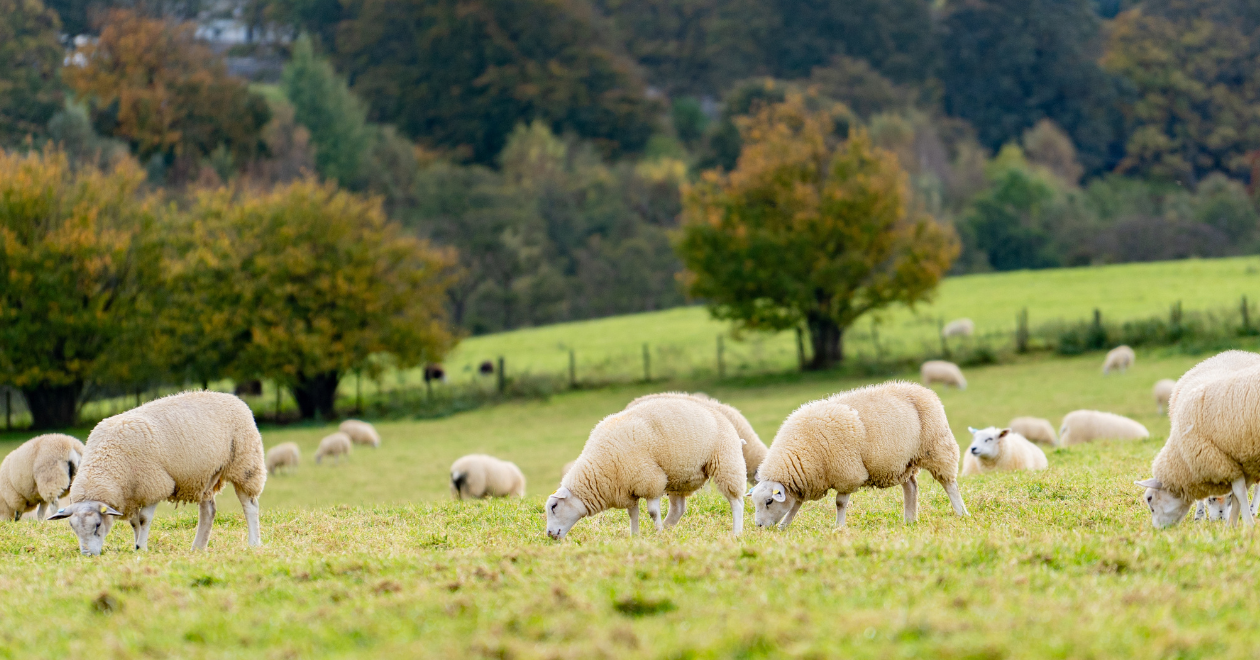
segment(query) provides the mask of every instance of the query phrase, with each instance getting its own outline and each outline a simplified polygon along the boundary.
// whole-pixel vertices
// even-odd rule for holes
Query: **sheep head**
[[[566,487],[562,486],[549,497],[546,504],[547,530],[548,537],[561,541],[577,521],[590,514],[587,506]]]
[[[768,481],[761,481],[750,491],[749,496],[755,505],[755,524],[760,527],[768,527],[778,524],[792,509],[796,500],[780,482]]]
[[[80,552],[85,555],[97,556],[101,554],[104,540],[108,533],[115,518],[125,515],[101,501],[83,501],[61,509],[47,519],[52,520],[67,519],[72,529],[79,538]]]
[[[995,427],[990,427],[983,429],[968,428],[973,435],[973,440],[968,451],[979,459],[992,461],[1000,458],[1003,441],[1011,432],[1009,428],[999,429]]]
[[[1156,528],[1165,528],[1176,524],[1182,520],[1188,512],[1192,502],[1185,500],[1166,489],[1158,479],[1152,478],[1142,481],[1137,481],[1135,484],[1146,489],[1144,495],[1144,500],[1152,513],[1152,522]]]

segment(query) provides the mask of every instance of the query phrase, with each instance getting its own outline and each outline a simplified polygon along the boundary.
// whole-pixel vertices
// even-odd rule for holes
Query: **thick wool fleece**
[[[887,488],[905,483],[923,467],[943,486],[955,482],[958,469],[959,447],[950,431],[943,406],[934,392],[915,383],[894,381],[849,391],[803,405],[789,416],[780,428],[758,473],[759,479],[780,482],[796,498],[809,501],[820,499],[832,488],[840,494],[850,494],[863,487]]]
[[[42,502],[53,503],[67,492],[78,469],[85,450],[83,443],[71,436],[60,434],[46,434],[28,440],[4,458],[0,465],[0,521],[13,520],[15,516],[34,509]]]
[[[1260,354],[1241,351],[1229,351],[1206,360],[1190,370],[1178,381],[1169,405],[1171,429],[1168,441],[1153,461],[1152,472],[1168,491],[1187,501],[1230,493],[1232,482],[1243,476],[1249,484],[1260,480]]]
[[[1149,437],[1149,431],[1140,423],[1128,418],[1111,413],[1089,410],[1077,410],[1070,413],[1063,418],[1060,430],[1060,445],[1066,446],[1088,442],[1097,439],[1137,439]]]
[[[962,476],[970,476],[992,471],[1035,470],[1042,470],[1048,468],[1048,461],[1043,451],[1023,436],[1013,431],[998,439],[999,455],[993,459],[977,456],[968,451],[964,453],[962,464]]]
[[[300,462],[300,449],[296,443],[291,442],[287,442],[273,447],[266,452],[266,467],[269,474],[274,474],[277,469],[283,467],[297,467]]]
[[[250,408],[233,394],[199,391],[166,396],[100,422],[90,434],[80,474],[75,478],[70,494],[72,502],[101,501],[130,517],[139,509],[161,501],[196,503],[212,499],[228,482],[249,498],[261,495],[266,479],[263,445]]]
[[[579,458],[561,483],[586,505],[590,515],[612,508],[629,508],[637,504],[639,498],[656,499],[668,494],[686,497],[699,490],[710,478],[718,491],[728,498],[742,497],[746,478],[741,441],[730,421],[713,406],[684,398],[664,397],[645,401],[605,418],[592,431]]]
[[[516,464],[483,454],[474,454],[462,457],[453,463],[450,470],[452,495],[457,499],[513,496],[524,497],[526,485],[525,477]]]
[[[756,470],[764,459],[768,449],[751,425],[738,409],[706,395],[681,392],[665,392],[639,397],[628,404],[627,409],[645,401],[661,398],[683,398],[714,406],[734,427],[738,436],[743,440],[742,451],[745,460],[746,476],[749,481],[755,481]]]
[[[1013,432],[1018,433],[1031,442],[1056,446],[1058,442],[1058,438],[1053,426],[1049,420],[1033,417],[1018,417],[1010,420],[1008,426]]]
[[[934,383],[940,383],[957,387],[961,389],[966,389],[967,382],[960,368],[952,362],[935,360],[926,362],[921,365],[921,381],[924,386]]]
[[[372,424],[358,420],[349,419],[342,422],[339,426],[339,430],[347,435],[354,443],[359,444],[371,445],[373,447],[379,447],[381,440],[379,435]]]

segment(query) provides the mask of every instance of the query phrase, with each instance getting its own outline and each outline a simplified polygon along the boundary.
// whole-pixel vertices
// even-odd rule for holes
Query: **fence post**
[[[1025,306],[1017,316],[1016,349],[1018,353],[1026,353],[1028,349],[1029,332],[1028,325],[1028,311]]]
[[[505,393],[506,387],[505,372],[504,374],[505,366],[505,360],[503,356],[498,357],[498,364],[497,383],[498,391],[501,395]]]
[[[718,375],[719,379],[723,379],[725,377],[724,356],[724,338],[722,334],[718,334],[717,337],[717,361]]]
[[[576,389],[576,367],[575,350],[570,347],[569,354],[569,373],[570,389]]]
[[[800,326],[795,327],[796,334],[798,365],[800,371],[805,371],[806,366],[805,359],[803,332]]]
[[[11,389],[6,387],[5,392],[6,429],[6,431],[12,431],[11,410]]]
[[[1244,294],[1241,299],[1241,307],[1242,329],[1244,334],[1250,334],[1251,331],[1249,319],[1249,312],[1247,298]]]
[[[651,382],[650,361],[650,357],[649,344],[644,342],[643,347],[644,380],[644,382]]]

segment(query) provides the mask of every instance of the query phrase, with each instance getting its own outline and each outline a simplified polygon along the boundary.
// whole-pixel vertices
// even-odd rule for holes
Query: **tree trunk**
[[[821,370],[834,367],[843,361],[843,330],[831,318],[820,316],[811,316],[807,321],[813,353],[807,368],[811,370]]]
[[[308,376],[299,376],[297,385],[292,388],[292,392],[299,408],[302,419],[312,419],[318,416],[325,419],[332,419],[335,415],[335,397],[339,380],[339,372],[331,371]]]
[[[78,400],[83,388],[83,383],[74,383],[66,385],[41,385],[21,389],[33,419],[32,429],[38,430],[71,428],[77,421],[77,408]]]

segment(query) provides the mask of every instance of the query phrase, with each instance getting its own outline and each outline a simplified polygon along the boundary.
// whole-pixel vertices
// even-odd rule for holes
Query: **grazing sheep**
[[[19,520],[23,514],[34,509],[36,520],[43,520],[56,509],[59,498],[65,495],[71,486],[85,450],[83,443],[70,436],[61,434],[46,434],[30,439],[13,451],[0,462],[0,520]]]
[[[663,397],[647,400],[603,419],[592,431],[573,469],[565,476],[559,489],[547,499],[547,535],[561,540],[578,520],[614,507],[628,509],[632,535],[638,532],[639,498],[647,499],[647,510],[658,530],[676,523],[685,510],[685,499],[710,480],[731,506],[734,534],[742,533],[744,488],[746,477],[741,440],[730,420],[715,407],[684,397]],[[671,496],[668,518],[661,522],[660,499],[667,494]]]
[[[1176,385],[1176,381],[1171,379],[1161,379],[1154,384],[1153,391],[1153,397],[1157,404],[1159,413],[1163,414],[1168,405],[1173,391]]]
[[[1113,370],[1117,370],[1123,373],[1135,363],[1135,353],[1128,345],[1121,345],[1109,351],[1105,358],[1102,370],[1103,374],[1107,375]]]
[[[971,337],[974,333],[974,324],[970,318],[962,318],[951,321],[942,328],[942,337],[949,338],[957,336],[964,337]]]
[[[1054,428],[1050,421],[1042,418],[1024,416],[1013,418],[1007,425],[1012,431],[1021,435],[1031,442],[1053,446],[1058,446],[1059,440]]]
[[[127,517],[135,532],[135,550],[144,550],[156,506],[161,501],[199,503],[199,522],[192,548],[197,551],[207,546],[215,512],[215,497],[225,484],[231,483],[243,508],[247,524],[249,546],[260,546],[258,500],[267,478],[262,440],[249,407],[233,394],[199,391],[166,396],[100,422],[89,436],[80,472],[71,485],[70,497],[73,504],[57,512],[51,519],[69,518],[84,554],[98,555],[115,517]]]
[[[524,475],[518,467],[513,463],[482,454],[472,454],[457,459],[450,468],[450,483],[452,495],[455,499],[516,496],[524,497],[526,484]]]
[[[350,438],[351,441],[357,444],[369,445],[375,448],[379,447],[381,440],[379,435],[372,424],[358,420],[349,419],[342,422],[339,426],[339,430]]]
[[[1149,437],[1149,432],[1141,423],[1113,413],[1090,410],[1077,410],[1069,413],[1063,418],[1059,432],[1060,446],[1066,446],[1085,443],[1098,439],[1139,439]]]
[[[320,464],[324,456],[334,457],[338,465],[345,456],[352,452],[352,442],[350,436],[343,432],[339,431],[331,434],[323,438],[320,443],[315,454],[315,463]]]
[[[723,403],[703,393],[666,392],[639,397],[628,404],[627,409],[645,401],[660,398],[681,398],[695,400],[708,405],[712,405],[731,422],[740,438],[744,441],[742,447],[748,483],[755,483],[756,470],[764,459],[768,449],[750,424],[738,409]],[[670,504],[671,508],[677,504],[671,496]],[[677,503],[681,504],[681,497]]]
[[[561,475],[561,479],[571,471],[577,460],[567,462],[562,468]]]
[[[973,434],[973,441],[968,450],[964,455],[962,466],[962,476],[976,475],[991,471],[1026,470],[1042,470],[1049,466],[1043,451],[1021,435],[1009,429],[998,429],[994,426],[979,430],[969,427],[969,431]]]
[[[957,515],[968,514],[957,487],[958,446],[950,430],[942,403],[933,391],[919,385],[898,380],[845,392],[801,406],[783,422],[758,473],[759,482],[750,493],[756,507],[756,525],[788,527],[804,502],[820,499],[831,489],[836,490],[836,527],[843,527],[850,495],[862,487],[887,488],[897,485],[903,486],[905,519],[908,524],[917,520],[917,469],[926,468],[944,488]]]
[[[967,386],[966,380],[958,366],[951,362],[934,360],[923,363],[921,367],[921,381],[926,387],[937,382],[958,387],[961,390],[965,390]]]
[[[1144,496],[1157,529],[1170,526],[1182,520],[1194,501],[1212,496],[1231,495],[1232,501],[1229,517],[1231,524],[1236,524],[1240,515],[1247,526],[1253,525],[1253,513],[1248,503],[1247,486],[1260,480],[1260,354],[1241,351],[1227,351],[1204,361],[1189,370],[1177,383],[1171,396],[1168,410],[1171,428],[1167,442],[1154,459],[1152,466],[1153,478],[1135,483],[1146,489]]]
[[[274,475],[278,469],[285,467],[297,468],[300,462],[300,449],[296,443],[290,442],[286,442],[271,448],[266,454],[266,466],[268,473]]]

